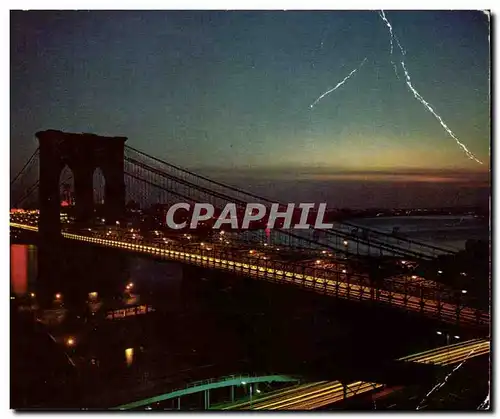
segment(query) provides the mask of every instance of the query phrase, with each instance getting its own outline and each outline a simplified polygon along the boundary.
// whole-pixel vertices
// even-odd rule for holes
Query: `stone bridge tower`
[[[105,181],[105,198],[104,202],[106,223],[114,223],[123,217],[125,205],[124,160],[124,148],[127,137],[105,137],[92,134],[85,134],[66,133],[54,130],[48,130],[35,133],[39,143],[40,155],[39,181],[40,201],[39,232],[45,236],[56,236],[60,234],[60,193],[59,182],[61,172],[66,165],[70,168],[74,176],[75,202],[76,217],[78,222],[84,223],[94,219],[93,175],[96,168],[101,168]]]

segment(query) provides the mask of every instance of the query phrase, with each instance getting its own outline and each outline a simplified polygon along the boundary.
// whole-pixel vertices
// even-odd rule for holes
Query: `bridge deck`
[[[375,288],[362,282],[367,278],[361,278],[342,272],[315,268],[299,263],[290,263],[266,259],[262,260],[239,254],[230,254],[212,249],[201,248],[197,249],[179,245],[170,245],[166,246],[153,243],[137,243],[133,241],[107,239],[105,235],[96,237],[81,233],[61,232],[64,238],[112,248],[116,248],[136,253],[149,255],[160,258],[174,260],[203,267],[221,270],[260,279],[296,285],[312,291],[345,299],[360,301],[375,301],[410,311],[418,312],[451,324],[475,326],[489,326],[489,314],[455,302],[433,289],[428,289],[421,284],[414,287],[406,286],[404,290]],[[37,227],[11,223],[12,227],[38,231]]]

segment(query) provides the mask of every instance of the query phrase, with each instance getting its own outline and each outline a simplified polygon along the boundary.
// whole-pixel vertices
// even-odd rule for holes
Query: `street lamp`
[[[449,345],[450,341],[450,336],[449,332],[444,332],[444,333],[440,331],[436,331],[436,333],[439,335],[443,335],[443,333],[446,337],[446,344]],[[455,335],[452,337],[457,340],[459,340],[461,336]]]

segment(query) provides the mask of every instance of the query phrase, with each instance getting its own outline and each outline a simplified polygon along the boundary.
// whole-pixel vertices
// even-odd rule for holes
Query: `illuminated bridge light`
[[[134,348],[128,348],[126,349],[125,350],[125,357],[127,366],[128,366],[132,365],[133,361],[134,353]]]

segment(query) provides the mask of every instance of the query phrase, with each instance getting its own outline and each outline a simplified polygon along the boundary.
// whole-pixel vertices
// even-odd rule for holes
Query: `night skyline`
[[[15,12],[11,13],[11,174],[16,173],[37,145],[33,134],[37,131],[52,128],[66,131],[128,136],[128,144],[187,168],[248,168],[290,171],[319,170],[335,173],[379,171],[393,173],[451,171],[483,172],[489,168],[490,118],[489,89],[489,23],[485,13],[464,11],[432,12],[391,11],[385,12],[406,51],[405,60],[414,86],[470,151],[485,163],[481,166],[468,158],[436,120],[411,94],[399,66],[399,81],[391,65],[389,31],[376,11],[294,11],[210,12],[157,11]],[[346,83],[311,108],[313,101],[348,75],[366,56],[366,62]]]

